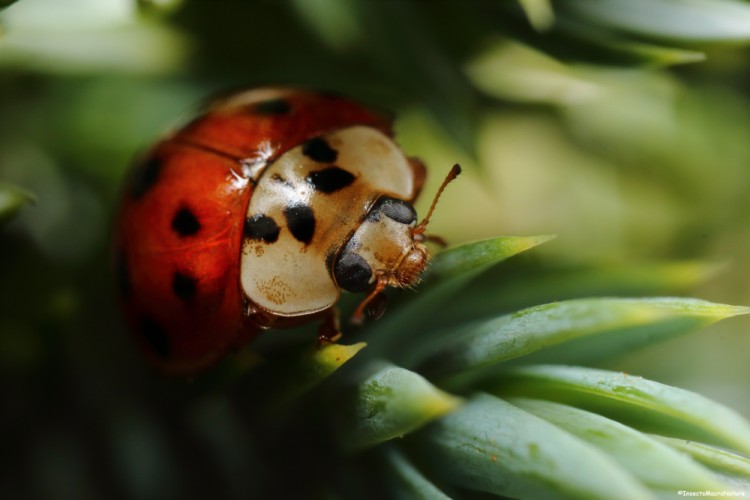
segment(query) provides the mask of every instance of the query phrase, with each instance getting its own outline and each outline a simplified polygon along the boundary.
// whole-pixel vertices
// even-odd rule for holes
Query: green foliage
[[[693,299],[664,298],[646,299],[597,298],[546,304],[456,331],[432,332],[430,351],[417,336],[404,342],[410,351],[427,353],[417,372],[381,362],[365,364],[328,388],[337,403],[330,408],[342,449],[349,453],[412,434],[401,446],[418,465],[394,447],[385,449],[385,470],[398,476],[390,486],[394,495],[442,496],[442,486],[527,498],[542,496],[609,497],[614,490],[628,498],[651,498],[680,489],[719,490],[742,480],[745,471],[736,458],[705,468],[644,432],[701,440],[747,452],[750,424],[735,412],[694,393],[635,377],[601,370],[559,365],[502,368],[507,360],[530,359],[551,346],[564,356],[568,344],[576,358],[583,339],[606,355],[684,333],[695,327],[747,312],[746,308],[720,305]],[[465,274],[487,269],[488,263],[503,260],[513,239],[500,239],[490,246],[486,241],[447,250],[445,263],[459,262]],[[425,293],[456,277],[437,266]],[[468,398],[465,403],[432,385],[430,379]],[[481,388],[510,399],[474,393]],[[607,342],[592,342],[599,336],[610,338]]]
[[[709,443],[728,447],[747,453],[750,449],[750,424],[733,410],[694,393],[630,375],[577,367],[546,365],[535,365],[511,370],[490,385],[497,393],[550,399],[594,409],[631,423],[637,427],[663,434],[673,433],[678,437],[701,440]]]
[[[447,338],[426,361],[428,372],[436,376],[461,375],[464,379],[472,372],[550,347],[565,343],[564,347],[545,354],[546,359],[555,359],[559,362],[591,362],[638,347],[652,344],[659,341],[737,314],[746,314],[748,309],[719,305],[693,299],[599,299],[581,299],[538,306],[470,326],[462,331],[433,335],[438,341]]]
[[[409,499],[419,499],[446,500],[451,498],[447,496],[425,477],[421,473],[406,457],[394,448],[384,447],[384,460],[390,473],[394,479],[388,482],[390,493],[394,498],[406,500]]]
[[[549,240],[549,236],[537,236],[533,237],[500,237],[465,244],[440,254],[433,262],[421,294],[412,300],[409,307],[393,313],[372,327],[374,339],[373,349],[377,354],[401,341],[399,337],[407,332],[416,330],[425,323],[425,318],[447,301],[452,300],[474,278],[484,270],[516,254]]]
[[[749,310],[716,302],[748,304],[750,152],[748,61],[750,3],[731,0],[503,0],[473,1],[281,0],[277,1],[135,0],[29,0],[0,2],[0,386],[4,435],[0,495],[10,498],[487,498],[490,494],[524,498],[664,498],[681,491],[750,488],[750,437],[746,321],[713,324]],[[189,381],[166,379],[145,366],[120,319],[112,281],[108,231],[127,166],[167,128],[186,121],[204,96],[233,86],[287,84],[340,92],[396,114],[396,136],[406,152],[423,158],[431,172],[417,208],[423,214],[448,166],[460,161],[466,171],[443,195],[429,230],[455,244],[435,254],[417,290],[389,291],[390,311],[361,329],[345,323],[342,343],[315,349],[315,325],[288,332],[269,332],[210,371]],[[361,297],[344,296],[341,312],[350,311]],[[680,336],[709,325],[712,332],[678,340]],[[496,234],[558,234],[514,237]]]
[[[419,437],[424,441],[425,453],[431,454],[440,475],[461,486],[506,496],[525,498],[552,497],[558,495],[571,498],[606,497],[614,490],[626,498],[650,498],[648,491],[623,469],[603,453],[548,422],[490,395],[481,394],[476,396],[460,410],[443,419]]]
[[[343,446],[352,450],[374,445],[407,434],[431,421],[452,411],[460,404],[458,399],[436,388],[418,374],[392,365],[383,365],[371,368],[374,372],[359,383],[346,405],[353,410],[346,415],[347,420],[342,433]]]
[[[272,401],[266,404],[269,412],[277,412],[287,410],[288,406],[314,388],[355,356],[355,355],[366,346],[364,342],[352,345],[331,344],[320,348],[309,346],[300,354],[290,356],[290,359],[277,359],[274,364],[263,367],[267,372],[264,377],[274,381],[274,389]]]
[[[4,186],[0,185],[0,224],[2,224],[10,219],[26,205],[35,201],[35,198],[29,192],[14,186]]]
[[[656,439],[678,450],[688,454],[697,461],[718,472],[723,472],[728,475],[738,478],[744,479],[746,483],[750,482],[750,459],[723,449],[701,443],[694,442],[662,436],[652,436]]]
[[[732,0],[632,0],[628,2],[621,0],[569,0],[565,7],[582,18],[600,25],[651,38],[673,40],[684,43],[741,42],[750,40],[750,10],[744,2]]]
[[[679,453],[658,441],[610,419],[572,407],[551,402],[527,399],[512,399],[512,403],[527,411],[556,425],[598,448],[612,457],[648,487],[666,492],[683,489],[696,490],[721,490],[722,484],[707,471]]]

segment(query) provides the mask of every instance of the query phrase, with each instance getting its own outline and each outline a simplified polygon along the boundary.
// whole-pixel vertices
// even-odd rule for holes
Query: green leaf
[[[360,383],[345,405],[348,411],[344,417],[346,421],[342,428],[343,444],[346,449],[355,450],[374,445],[406,434],[441,416],[453,411],[460,403],[459,399],[436,388],[420,375],[396,366],[381,363],[373,373]]]
[[[597,449],[555,426],[496,397],[482,394],[473,398],[459,410],[445,417],[416,435],[424,449],[426,457],[440,477],[462,487],[511,497],[528,498],[611,498],[615,491],[620,498],[654,498],[631,474]]]
[[[95,0],[80,0],[61,2],[46,0],[28,2],[21,2],[4,12],[3,27],[7,29],[3,41],[3,49],[0,53],[0,68],[22,68],[47,74],[70,74],[94,72],[128,72],[144,74],[169,74],[182,68],[188,56],[190,39],[167,23],[138,22],[135,6]],[[171,0],[158,0],[157,3],[167,3]]]
[[[545,365],[514,368],[491,383],[492,391],[502,395],[554,400],[596,412],[644,431],[707,442],[750,453],[750,423],[733,410],[697,394],[627,374],[577,367]]]
[[[274,380],[273,396],[267,406],[269,413],[275,413],[287,407],[292,402],[311,390],[336,371],[364,348],[367,344],[363,342],[351,345],[330,344],[320,348],[312,347],[290,360],[278,360],[271,366],[267,365],[265,372],[259,376],[265,380]]]
[[[526,48],[523,58],[514,57],[515,68],[505,68],[511,71],[520,69],[521,73],[516,80],[526,80],[535,89],[547,89],[545,100],[554,102],[567,101],[566,96],[580,97],[579,90],[587,91],[586,87],[575,81],[575,77],[590,78],[594,74],[579,67],[564,65],[560,62],[577,63],[607,67],[617,66],[634,67],[657,67],[694,62],[705,58],[701,52],[625,39],[610,29],[597,25],[568,12],[564,12],[565,3],[558,3],[558,11],[563,15],[556,15],[554,29],[548,31],[541,37],[535,29],[525,27],[507,9],[503,14],[503,19],[497,20],[504,35],[537,50],[532,52]],[[484,60],[486,72],[484,76],[493,74],[502,81],[512,81],[517,78],[502,73],[502,66],[509,62],[501,52],[491,47],[478,61]],[[501,89],[489,79],[483,78],[474,82],[494,96]],[[536,82],[529,79],[534,70],[545,75],[547,82]],[[536,96],[545,95],[536,91]],[[470,76],[483,76],[470,73]]]
[[[538,306],[474,325],[462,331],[435,335],[436,339],[448,338],[427,362],[427,372],[439,375],[461,374],[462,378],[467,378],[467,371],[481,369],[560,344],[556,349],[543,351],[528,361],[552,360],[566,362],[598,361],[616,354],[655,343],[734,315],[748,313],[750,309],[716,304],[696,299],[668,298],[634,299],[597,298],[575,300]]]
[[[553,235],[541,235],[528,237],[498,237],[465,244],[444,251],[438,254],[430,266],[429,280],[441,280],[461,278],[465,278],[468,273],[474,276],[491,266],[512,256],[554,239]]]
[[[479,274],[496,264],[508,258],[552,239],[547,235],[527,237],[498,237],[465,244],[442,252],[435,257],[430,267],[430,272],[419,294],[408,305],[387,315],[381,320],[369,328],[368,335],[372,341],[373,355],[385,352],[395,343],[401,341],[403,334],[410,331],[411,340],[416,340],[412,333],[417,331],[442,303],[454,297],[465,285]]]
[[[664,436],[653,435],[652,437],[682,452],[686,453],[699,462],[704,464],[710,468],[725,474],[750,479],[750,459],[746,457],[712,446],[701,443],[672,438]]]
[[[471,286],[476,292],[465,298],[457,297],[455,309],[465,312],[466,318],[474,318],[503,310],[512,310],[558,300],[599,296],[633,296],[677,294],[693,288],[718,274],[725,266],[716,263],[697,261],[676,261],[670,262],[640,263],[550,268],[540,268],[536,266],[516,266],[510,270],[502,269],[492,270],[479,277]]]
[[[547,31],[554,23],[554,12],[550,0],[518,0],[531,25],[539,32]]]
[[[598,448],[619,462],[645,484],[651,488],[674,492],[681,489],[700,490],[721,490],[725,486],[707,470],[668,446],[646,435],[619,423],[596,414],[561,404],[546,401],[527,399],[510,399],[511,403],[539,417],[556,425]]]
[[[731,0],[569,0],[564,3],[566,9],[587,20],[608,27],[654,38],[677,40],[691,42],[740,42],[750,40],[750,7],[742,2]]]
[[[313,348],[309,349],[299,363],[295,364],[296,373],[290,375],[290,380],[295,380],[296,385],[302,390],[306,390],[320,382],[332,374],[364,348],[367,344],[363,342],[351,345],[335,344],[331,344],[318,348]]]
[[[609,41],[601,40],[600,45],[622,59],[630,59],[635,63],[639,62],[641,66],[660,67],[664,67],[701,62],[706,59],[706,55],[702,52],[671,47],[667,47],[639,42],[616,40]]]
[[[363,38],[362,27],[357,18],[352,3],[347,0],[291,0],[291,4],[303,22],[331,47],[340,51],[344,51],[361,42]]]
[[[0,10],[9,6],[16,2],[18,0],[0,0]]]
[[[573,19],[566,17],[557,24],[565,35],[570,45],[575,45],[577,41],[589,47],[590,52],[600,53],[603,58],[599,63],[608,66],[616,64],[626,64],[630,66],[653,67],[658,67],[697,62],[705,59],[705,54],[697,51],[642,42],[624,38],[607,29],[579,19]]]
[[[0,185],[0,224],[7,222],[23,208],[27,204],[35,202],[35,198],[30,192],[12,185]]]
[[[427,479],[404,455],[393,447],[386,447],[383,453],[386,464],[389,474],[389,480],[385,482],[390,494],[390,498],[394,498],[400,500],[413,500],[422,499],[426,500],[430,499],[435,500],[449,500],[449,497],[443,493],[440,489]]]
[[[510,42],[504,39],[493,44],[470,61],[466,67],[467,74],[478,88],[494,98],[519,102],[544,103],[564,108],[597,101],[611,86],[601,71],[595,71],[590,68],[567,64],[548,55],[523,44]],[[578,42],[583,48],[595,47],[595,51],[607,53],[606,63],[610,65],[617,63],[632,66],[643,66],[656,67],[700,61],[706,57],[698,52],[614,39],[609,36],[602,38],[597,32]],[[564,43],[568,40],[556,30],[540,40],[527,40],[527,42],[548,43],[548,36],[559,38],[558,45],[571,45]],[[575,26],[575,31],[570,35],[582,38],[587,34],[587,27]],[[562,29],[573,29],[564,23]]]
[[[151,14],[169,14],[174,12],[183,7],[184,0],[137,0],[137,6],[142,11]]]
[[[498,267],[483,274],[471,283],[473,293],[455,296],[444,308],[435,312],[436,322],[467,323],[532,306],[551,302],[578,298],[601,297],[640,297],[647,296],[680,295],[717,275],[725,266],[717,263],[694,261],[633,264],[554,267],[550,268],[523,264],[507,267]]]

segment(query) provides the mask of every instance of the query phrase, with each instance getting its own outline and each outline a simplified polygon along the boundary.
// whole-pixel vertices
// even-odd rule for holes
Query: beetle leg
[[[386,293],[379,293],[368,303],[366,311],[369,318],[376,320],[381,318],[384,314],[386,310],[388,301]]]
[[[357,307],[351,318],[350,322],[357,325],[361,325],[364,321],[364,317],[367,306],[372,301],[385,289],[389,281],[389,277],[385,274],[378,274],[376,283],[372,290]]]
[[[317,347],[321,348],[326,345],[337,342],[342,336],[339,326],[339,313],[337,307],[333,306],[326,313],[320,326],[319,326],[317,338]]]

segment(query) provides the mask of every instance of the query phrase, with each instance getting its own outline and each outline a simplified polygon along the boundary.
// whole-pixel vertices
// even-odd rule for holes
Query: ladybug
[[[341,290],[368,293],[354,314],[353,320],[360,323],[366,311],[376,314],[383,309],[386,286],[405,287],[416,283],[429,260],[425,240],[437,239],[424,235],[429,216],[419,224],[413,205],[427,175],[421,161],[405,156],[393,139],[391,120],[353,101],[339,96],[297,89],[263,88],[242,91],[214,100],[200,116],[157,143],[128,175],[115,224],[114,246],[117,278],[125,315],[147,357],[168,373],[191,373],[208,366],[232,348],[238,348],[262,331],[320,320],[319,343],[337,340],[340,335],[336,306]],[[434,199],[461,170],[456,164]]]

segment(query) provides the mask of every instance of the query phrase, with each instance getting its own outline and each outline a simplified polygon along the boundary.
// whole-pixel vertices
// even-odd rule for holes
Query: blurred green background
[[[300,0],[278,1],[140,0],[21,0],[0,11],[0,361],[3,435],[0,498],[140,498],[249,496],[260,487],[244,471],[264,467],[265,457],[253,456],[253,430],[245,428],[227,400],[196,382],[165,380],[144,364],[122,325],[111,284],[108,249],[109,230],[121,180],[133,158],[168,128],[182,122],[208,95],[231,87],[286,84],[333,90],[395,113],[398,140],[410,155],[420,156],[432,170],[425,193],[433,193],[452,163],[460,162],[467,173],[447,191],[432,223],[432,231],[455,243],[501,234],[558,234],[558,240],[512,266],[553,272],[590,264],[605,268],[661,261],[714,263],[716,271],[691,295],[724,303],[750,305],[750,57],[750,3],[736,1],[512,0]],[[748,319],[738,319],[617,361],[615,368],[700,392],[750,415]],[[430,200],[426,196],[416,207],[423,214]],[[251,409],[252,396],[236,389]]]

